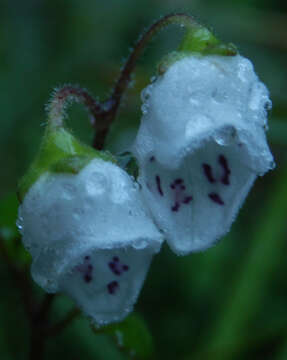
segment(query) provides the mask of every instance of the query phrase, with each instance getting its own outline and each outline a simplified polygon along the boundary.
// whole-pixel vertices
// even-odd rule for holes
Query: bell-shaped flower
[[[163,232],[171,248],[178,254],[185,254],[206,249],[212,245],[228,231],[255,179],[263,174],[274,166],[273,159],[267,144],[265,133],[267,126],[267,111],[271,106],[267,89],[257,76],[250,61],[241,56],[203,55],[194,53],[183,57],[171,64],[164,74],[158,76],[142,93],[143,105],[143,116],[133,150],[139,164],[140,173],[139,180],[145,200],[151,211],[158,226]]]
[[[107,160],[105,154],[91,157],[92,148],[88,156],[66,156],[54,164],[49,166],[49,171],[41,171],[37,178],[30,177],[36,172],[30,171],[20,186],[22,202],[19,211],[18,225],[21,230],[24,244],[31,254],[33,259],[31,271],[35,281],[48,292],[62,292],[72,297],[83,311],[98,325],[121,320],[131,311],[142,286],[153,255],[160,250],[162,237],[144,207],[138,185],[134,181],[126,172],[112,162]],[[69,149],[73,148],[78,154],[82,145],[70,146],[75,140],[65,129],[59,129],[61,136],[53,134],[60,142],[54,141],[53,148],[56,142],[58,150],[63,147],[63,139],[68,139]]]

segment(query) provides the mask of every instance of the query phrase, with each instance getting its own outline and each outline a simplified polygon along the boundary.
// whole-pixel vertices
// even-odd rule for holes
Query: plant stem
[[[131,75],[136,65],[137,61],[150,40],[162,29],[167,26],[173,24],[179,25],[188,29],[192,29],[202,27],[191,16],[181,13],[176,13],[164,16],[153,24],[140,36],[121,71],[120,75],[116,83],[111,96],[104,107],[107,110],[101,114],[100,113],[101,121],[97,121],[95,125],[96,131],[94,138],[93,145],[96,148],[100,150],[104,147],[105,140],[109,129],[116,117],[123,96],[131,80]]]
[[[54,93],[48,106],[48,126],[54,127],[63,126],[63,121],[65,117],[66,109],[70,102],[74,101],[83,103],[86,106],[93,118],[93,124],[97,116],[102,113],[102,109],[101,104],[97,102],[89,92],[85,89],[77,86],[71,85],[66,85],[61,88],[56,89]]]
[[[150,40],[163,28],[172,24],[177,24],[190,30],[203,27],[195,21],[191,16],[181,13],[177,13],[164,16],[149,27],[140,37],[136,43],[134,49],[130,54],[121,72],[110,97],[107,101],[100,103],[93,98],[86,90],[77,86],[68,85],[56,90],[48,107],[49,115],[49,125],[53,127],[63,126],[63,121],[65,114],[65,109],[69,100],[80,102],[86,106],[92,116],[92,124],[95,129],[93,144],[94,149],[102,150],[111,125],[115,119],[123,96],[131,80],[131,75],[136,65],[137,61]]]

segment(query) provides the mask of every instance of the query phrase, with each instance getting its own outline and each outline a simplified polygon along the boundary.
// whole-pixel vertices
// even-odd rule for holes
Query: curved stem
[[[54,127],[63,126],[63,122],[65,115],[65,111],[69,101],[74,101],[83,103],[92,115],[92,124],[96,131],[93,142],[93,147],[99,150],[103,149],[104,145],[109,129],[115,118],[124,93],[126,91],[131,79],[131,75],[140,56],[143,50],[151,39],[163,28],[171,24],[177,24],[190,30],[197,28],[203,28],[190,15],[179,13],[166,15],[156,22],[146,31],[141,35],[134,48],[127,60],[116,83],[111,96],[106,102],[102,103],[97,102],[86,90],[76,86],[68,85],[56,90],[48,107],[48,118],[49,126]]]
[[[112,97],[115,102],[115,106],[119,106],[122,96],[126,89],[131,78],[131,74],[135,67],[137,61],[141,54],[143,50],[151,39],[154,36],[163,28],[171,24],[176,24],[189,29],[203,27],[197,23],[192,17],[186,14],[180,13],[166,15],[160,19],[156,22],[145,32],[141,35],[134,48],[127,60],[124,66],[120,76],[117,82],[113,92]]]
[[[70,85],[66,85],[61,88],[56,89],[48,106],[48,123],[50,127],[56,127],[63,126],[63,122],[66,114],[67,105],[73,101],[82,103],[86,106],[93,118],[91,123],[94,123],[97,116],[103,112],[101,104],[96,101],[89,93],[88,91],[84,89],[77,86]]]
[[[170,14],[163,17],[150,26],[139,38],[133,50],[130,54],[125,64],[117,81],[111,96],[109,100],[106,104],[108,103],[107,109],[105,113],[101,114],[101,121],[97,122],[95,127],[96,131],[93,144],[94,147],[100,150],[102,149],[111,123],[115,120],[120,103],[124,93],[127,89],[131,79],[131,75],[135,67],[137,61],[150,40],[163,28],[172,24],[176,24],[189,29],[202,28],[202,26],[195,21],[193,17],[183,13],[176,13],[174,14]]]

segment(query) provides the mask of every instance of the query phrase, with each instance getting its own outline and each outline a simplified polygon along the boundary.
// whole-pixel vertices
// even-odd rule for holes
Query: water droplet
[[[276,165],[275,161],[272,160],[269,165],[271,171],[272,170],[276,167]]]
[[[145,115],[148,113],[149,107],[145,102],[141,107],[141,110],[144,116]]]
[[[144,103],[145,102],[150,98],[151,92],[151,86],[147,86],[141,93],[141,99]]]
[[[22,217],[18,217],[17,222],[16,220],[16,225],[18,230],[21,235],[23,235],[24,230],[23,223],[23,219]]]
[[[270,111],[272,108],[272,102],[269,98],[264,104],[264,108],[266,111]]]
[[[77,220],[81,219],[84,213],[84,209],[82,208],[76,208],[74,211],[73,215],[76,220]]]
[[[189,101],[192,105],[199,105],[199,101],[196,99],[192,97],[191,98],[190,96]]]
[[[216,89],[212,92],[212,96],[211,94],[213,100],[218,103],[222,103],[226,101],[228,97],[226,93],[219,90],[220,89]]]
[[[235,142],[236,138],[236,129],[232,126],[227,126],[225,127],[219,131],[214,135],[214,139],[216,143],[222,146],[226,146],[230,145]]]
[[[63,191],[61,195],[63,199],[70,200],[75,196],[76,190],[75,186],[71,185],[73,184],[66,183],[62,185],[63,187]]]
[[[252,88],[251,90],[249,104],[249,108],[254,111],[258,110],[264,106],[264,108],[266,103],[268,104],[265,106],[269,107],[272,105],[270,100],[269,99],[263,103],[264,99],[265,101],[267,97],[266,94],[266,90],[263,84],[261,83],[256,83]]]
[[[93,196],[97,196],[106,192],[108,187],[108,181],[106,177],[101,173],[97,172],[93,172],[89,177],[86,182],[86,190],[89,195]]]
[[[138,239],[133,245],[134,248],[138,250],[140,250],[146,248],[147,244],[147,241],[143,239]]]

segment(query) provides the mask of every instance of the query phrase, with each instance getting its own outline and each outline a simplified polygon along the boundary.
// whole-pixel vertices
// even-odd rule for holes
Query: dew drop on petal
[[[70,200],[74,198],[76,190],[74,186],[73,185],[68,183],[65,183],[61,186],[63,187],[63,191],[61,195],[63,199]]]
[[[90,174],[89,178],[86,182],[86,190],[89,195],[93,196],[97,196],[105,192],[107,187],[107,181],[106,177],[102,174],[98,172],[94,172]]]

